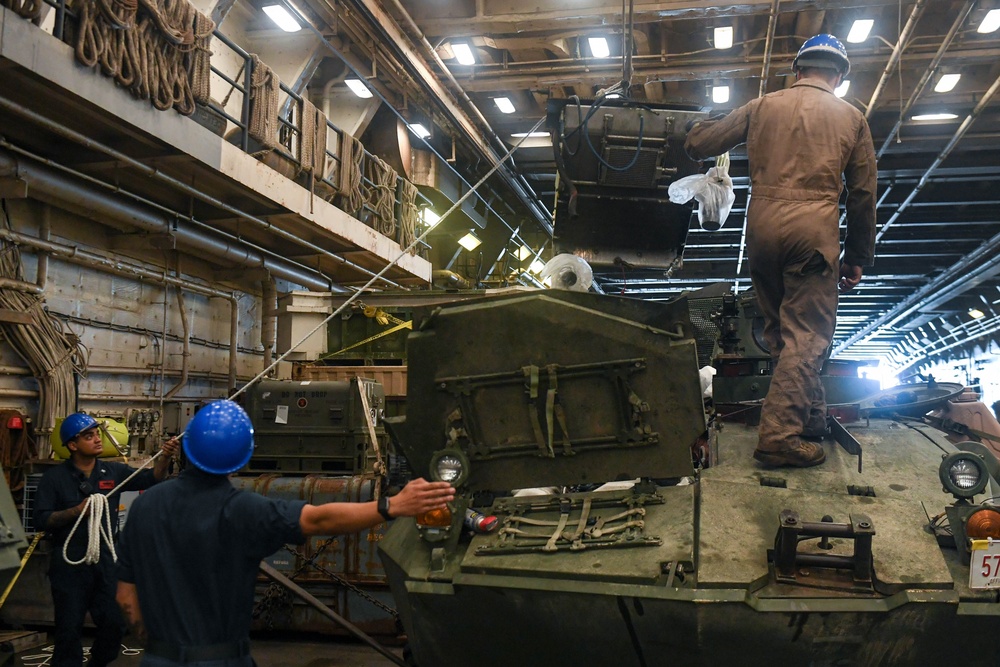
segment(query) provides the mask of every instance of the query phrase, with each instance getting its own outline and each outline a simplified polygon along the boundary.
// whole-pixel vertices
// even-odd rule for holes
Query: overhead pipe
[[[60,136],[88,148],[105,154],[134,168],[143,174],[166,183],[182,192],[223,210],[300,246],[329,258],[373,278],[377,273],[344,258],[279,227],[273,225],[269,221],[256,217],[148,165],[125,154],[66,127],[21,105],[0,97],[0,109],[4,109],[42,126]],[[380,280],[393,287],[403,287],[397,283],[383,277]],[[328,286],[319,291],[332,291],[332,281],[328,281]]]
[[[205,238],[212,244],[248,248],[280,267],[287,267],[292,282],[299,282],[302,276],[311,276],[305,280],[318,280],[320,285],[329,285],[335,291],[345,289],[332,283],[329,277],[321,272],[299,262],[288,260],[276,253],[199,220],[188,214],[183,214],[134,193],[38,155],[12,144],[0,137],[0,146],[21,157],[9,156],[10,161],[27,157],[28,163],[20,162],[16,164],[33,164],[42,170],[46,167],[56,174],[70,175],[70,182],[82,186],[86,184],[92,186],[97,197],[102,192],[124,197],[145,207],[144,215],[158,211],[164,215],[152,218],[160,224],[165,220],[171,225],[168,231],[157,230],[156,232],[186,239],[188,234],[194,234],[196,238]],[[4,153],[0,152],[0,174],[4,174],[3,163]],[[86,216],[87,209],[81,212]],[[206,252],[212,254],[210,247]]]
[[[43,294],[43,288],[35,283],[8,278],[0,278],[0,289],[9,289],[36,295],[40,295]]]
[[[170,285],[210,297],[221,298],[230,301],[231,315],[229,353],[229,387],[235,387],[238,349],[238,322],[239,304],[235,294],[171,276],[164,272],[157,272],[117,259],[113,259],[72,246],[67,246],[50,241],[45,241],[8,229],[0,228],[0,237],[12,242],[36,248],[60,257],[69,262],[80,264],[133,279],[146,280],[166,285]]]
[[[38,251],[36,258],[36,283],[40,289],[44,292],[48,280],[49,254],[43,251]],[[47,241],[51,238],[51,207],[45,206],[42,212],[39,234],[40,238]]]
[[[0,151],[0,174],[15,174],[31,188],[91,219],[106,224],[110,220],[155,233],[172,235],[189,248],[244,267],[264,267],[285,279],[313,290],[344,293],[348,290],[335,285],[327,278],[314,274],[309,274],[295,266],[262,255],[249,249],[200,232],[165,215],[88,187],[56,169]]]
[[[990,102],[1000,87],[1000,77],[998,77],[984,94],[980,101],[959,127],[945,147],[923,174],[912,192],[897,208],[891,217],[882,227],[876,236],[876,244],[880,241],[890,226],[895,222],[928,182],[933,172],[942,164]]]
[[[896,43],[865,111],[865,118],[869,119],[874,110],[879,97],[887,84],[900,59],[906,44],[925,8],[926,0],[917,0],[913,7],[906,23],[900,33]]]
[[[928,84],[949,47],[973,8],[976,0],[967,0],[966,4],[963,6],[930,63],[927,67],[901,111],[899,117],[880,148],[876,154],[876,159],[881,158],[886,151],[891,142],[896,136],[905,117],[909,112]]]
[[[160,369],[152,368],[133,368],[113,366],[102,366],[88,365],[87,370],[88,374],[138,376],[145,377],[160,374]],[[11,376],[33,376],[31,368],[7,365],[1,365],[0,370],[0,375]],[[220,380],[225,379],[225,375],[211,371],[196,371],[192,370],[188,373],[189,377],[212,380]],[[178,376],[182,373],[180,369],[164,369],[164,374],[171,377]]]

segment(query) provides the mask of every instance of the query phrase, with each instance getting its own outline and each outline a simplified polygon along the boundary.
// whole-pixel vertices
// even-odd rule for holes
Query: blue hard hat
[[[833,67],[846,76],[850,71],[850,64],[846,49],[842,42],[833,35],[829,34],[820,34],[807,39],[798,52],[793,64],[793,69],[798,69],[804,67]]]
[[[253,434],[253,427],[249,418],[243,409],[233,401],[221,400],[209,404],[198,411],[188,425],[183,438],[183,450],[187,459],[198,468],[211,474],[224,475],[237,471],[248,462],[254,449]]]
[[[65,418],[60,427],[60,438],[64,446],[85,431],[98,426],[98,423],[94,417],[84,413],[73,413]]]

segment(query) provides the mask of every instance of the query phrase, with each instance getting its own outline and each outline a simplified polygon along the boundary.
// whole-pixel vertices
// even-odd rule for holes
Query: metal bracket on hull
[[[773,551],[769,551],[768,557],[774,564],[775,579],[781,583],[802,584],[798,577],[800,567],[847,569],[852,571],[854,584],[872,589],[874,577],[872,550],[872,541],[875,531],[871,518],[862,514],[850,514],[850,524],[840,524],[829,521],[817,522],[802,522],[797,512],[785,508],[779,515],[779,526]],[[854,553],[850,556],[798,552],[799,543],[804,538],[821,538],[820,548],[824,548],[830,538],[840,538],[854,541]]]

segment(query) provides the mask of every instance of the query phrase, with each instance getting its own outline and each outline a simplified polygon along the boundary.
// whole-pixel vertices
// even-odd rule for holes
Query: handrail
[[[211,73],[233,88],[231,92],[237,92],[242,96],[239,118],[213,99],[205,103],[197,103],[198,107],[219,117],[239,130],[238,145],[244,153],[252,153],[249,133],[250,95],[253,73],[253,56],[216,28],[212,36],[230,49],[243,61],[242,76],[231,77],[214,64],[210,66]],[[283,83],[279,83],[279,91],[287,96],[277,117],[279,125],[279,144],[273,151],[297,168],[301,168],[301,163],[293,150],[296,140],[301,141],[302,134],[299,119],[295,118],[293,110],[301,105],[302,96]],[[65,41],[67,17],[75,19],[77,14],[68,4],[66,0],[42,0],[57,11],[51,34],[61,41]],[[338,171],[342,162],[339,155],[330,149],[329,142],[324,152],[331,166],[315,179],[324,184],[333,192],[339,194],[337,184],[329,177]],[[366,195],[359,210],[346,212],[370,226],[375,212],[368,204]],[[394,195],[395,241],[400,243],[402,207],[398,195]],[[361,187],[366,192],[375,186],[364,174],[365,161],[377,158],[371,152],[363,150]],[[338,138],[332,144],[339,146],[339,138],[344,131],[327,119],[327,127]],[[417,192],[417,207],[421,209],[430,206],[431,202],[423,193]],[[396,193],[400,192],[399,184],[403,177],[396,174]],[[422,240],[420,246],[425,249],[431,247]]]

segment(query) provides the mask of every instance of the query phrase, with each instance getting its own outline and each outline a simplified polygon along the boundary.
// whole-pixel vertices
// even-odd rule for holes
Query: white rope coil
[[[95,493],[89,496],[83,511],[78,517],[64,543],[63,548],[63,558],[69,565],[94,564],[99,562],[101,555],[101,540],[106,544],[115,562],[117,562],[117,554],[114,546],[111,528],[109,498],[125,487],[127,483],[152,462],[163,452],[162,448],[113,490],[107,494]],[[87,518],[88,539],[85,554],[80,560],[74,561],[68,555],[68,547],[76,531],[85,516]]]

